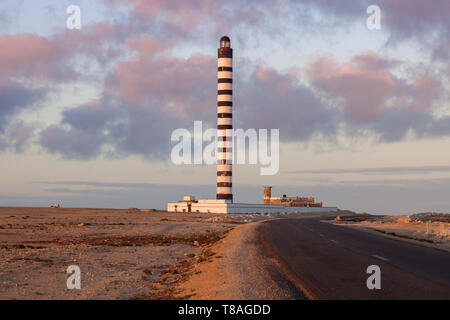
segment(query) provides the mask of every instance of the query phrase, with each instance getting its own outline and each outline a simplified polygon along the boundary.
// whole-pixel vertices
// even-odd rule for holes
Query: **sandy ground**
[[[37,208],[19,208],[1,207],[0,212],[0,299],[179,299],[215,297],[242,298],[246,297],[261,298],[288,298],[292,293],[280,292],[265,270],[275,267],[261,260],[261,254],[257,253],[256,224],[243,224],[288,216],[288,214],[225,215],[221,214],[173,213],[154,211],[99,209]],[[217,274],[224,274],[232,289],[218,285],[216,293],[208,295],[201,290],[196,292],[197,287],[201,288],[203,284],[181,287],[177,285],[202,274],[204,266]],[[81,290],[69,290],[66,283],[69,276],[66,269],[72,265],[79,266],[81,271]],[[268,291],[255,294],[251,286],[258,278],[270,283]],[[227,232],[237,226],[243,226],[228,240],[224,238]],[[215,245],[217,241],[224,254],[217,254]],[[248,260],[253,261],[248,271]]]
[[[182,290],[186,292],[192,291],[196,293],[193,299],[209,300],[224,299],[244,300],[249,299],[296,299],[305,297],[298,294],[293,286],[290,290],[285,290],[280,284],[284,279],[277,271],[278,262],[261,251],[260,244],[258,240],[259,234],[258,230],[260,222],[240,226],[231,231],[230,235],[214,246],[211,259],[205,263],[195,265],[196,271],[194,276],[179,285]]]
[[[346,218],[339,221],[334,219],[331,223],[338,225],[352,227],[386,236],[395,238],[401,240],[413,242],[426,246],[448,251],[450,252],[450,223],[446,222],[434,221],[429,221],[429,232],[427,233],[427,221],[414,221],[414,215],[390,215],[384,216],[360,215],[353,218]]]
[[[285,279],[282,267],[262,245],[260,227],[264,220],[282,218],[308,218],[319,214],[272,214],[238,215],[183,213],[171,213],[159,211],[96,209],[0,208],[0,299],[305,299],[305,295]],[[430,222],[428,234],[426,223],[413,218],[409,215],[389,216],[357,215],[351,212],[342,211],[320,215],[325,221],[344,226],[357,228],[382,235],[450,251],[450,226],[448,222]],[[81,290],[68,290],[66,283],[68,276],[67,269],[72,264],[81,268]],[[336,215],[340,215],[342,220],[335,220]]]
[[[216,241],[219,235],[235,226],[235,223],[222,222],[227,218],[223,215],[201,214],[172,214],[165,212],[130,212],[126,210],[23,208],[0,208],[0,299],[127,299],[138,296],[155,296],[169,294],[165,289],[177,282],[201,253],[205,244]],[[68,277],[67,268],[71,265],[78,265],[81,270],[81,290],[68,290],[66,283]]]
[[[0,299],[223,299],[298,299],[304,297],[286,284],[278,272],[276,262],[261,250],[258,229],[258,221],[295,216],[300,214],[270,214],[236,215],[185,213],[171,213],[160,211],[97,209],[8,208],[4,207],[0,209]],[[81,290],[69,290],[66,283],[69,276],[66,269],[72,265],[79,266],[81,271]]]
[[[196,264],[196,273],[186,281],[179,284],[178,288],[187,292],[195,290],[196,294],[193,299],[219,300],[226,299],[246,300],[251,299],[276,300],[307,299],[306,295],[288,280],[289,275],[274,257],[272,253],[267,251],[267,247],[263,245],[260,228],[263,221],[252,223],[238,226],[230,232],[228,236],[212,246],[214,256],[206,263]],[[336,217],[336,212],[331,213],[297,214],[290,214],[286,216],[297,219],[314,217],[331,218]],[[341,211],[342,217],[353,213]],[[287,218],[284,215],[278,218]]]

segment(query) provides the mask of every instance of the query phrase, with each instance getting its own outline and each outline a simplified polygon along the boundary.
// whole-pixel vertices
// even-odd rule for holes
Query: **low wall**
[[[211,213],[235,214],[264,213],[279,213],[283,212],[290,213],[297,212],[301,213],[306,212],[322,212],[337,211],[338,207],[291,207],[280,205],[251,204],[243,203],[235,203],[217,202],[213,200],[211,201],[203,201],[196,203],[191,203],[190,210],[188,203],[183,202],[175,203],[168,203],[168,212],[188,212]]]
[[[319,212],[323,212],[336,211],[339,209],[336,207],[290,207],[279,205],[263,205],[243,204],[238,203],[236,204],[229,205],[227,213],[279,213],[283,212],[290,213],[294,213]]]

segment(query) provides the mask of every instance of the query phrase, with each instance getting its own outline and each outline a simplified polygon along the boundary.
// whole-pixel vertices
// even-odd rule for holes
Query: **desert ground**
[[[430,213],[424,213],[405,215],[376,215],[362,214],[335,219],[330,222],[334,224],[356,228],[405,241],[408,241],[450,252],[450,214]]]
[[[210,248],[236,226],[250,222],[279,217],[268,214],[238,215],[179,213],[169,213],[165,211],[130,209],[120,210],[108,209],[43,208],[21,207],[0,207],[0,299],[166,299],[196,297],[195,287],[188,290],[176,289],[177,284],[200,272],[197,267],[205,262],[222,258]],[[68,290],[66,282],[69,276],[66,269],[72,265],[79,266],[81,271],[81,290]]]
[[[21,208],[3,207],[0,212],[0,299],[305,299],[304,295],[286,282],[278,272],[279,264],[270,254],[261,250],[258,228],[267,219],[306,218],[317,214],[272,214],[234,215],[189,213],[170,213],[163,211],[128,209]],[[394,236],[399,239],[447,248],[450,238],[437,235],[437,231],[441,226],[440,222],[432,222],[432,234],[424,235],[425,222],[406,216],[382,216],[360,215],[347,211],[340,211],[320,214],[328,222],[355,227],[385,236]],[[66,282],[69,276],[66,269],[72,265],[79,266],[81,271],[81,289],[68,290]]]
[[[143,297],[154,298],[171,298],[173,293],[167,290],[190,270],[194,262],[201,259],[205,246],[218,240],[223,233],[231,229],[236,225],[234,221],[227,221],[225,216],[208,214],[171,214],[166,212],[130,210],[91,209],[21,208],[0,208],[0,299],[126,299]],[[78,265],[81,271],[81,290],[68,290],[66,283],[68,277],[67,268],[71,265]]]

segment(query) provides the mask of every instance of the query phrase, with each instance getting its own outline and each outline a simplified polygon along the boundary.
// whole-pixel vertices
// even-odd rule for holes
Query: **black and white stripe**
[[[230,39],[227,37],[222,37],[220,41],[220,47],[218,50],[218,84],[217,123],[218,134],[217,151],[217,192],[216,199],[223,199],[233,201],[232,188],[232,135],[231,131],[232,127],[232,49],[230,45]]]

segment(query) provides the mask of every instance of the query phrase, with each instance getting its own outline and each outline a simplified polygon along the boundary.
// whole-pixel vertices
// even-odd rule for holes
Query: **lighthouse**
[[[271,186],[264,187],[264,203],[237,203],[233,201],[232,184],[233,137],[232,108],[233,66],[232,60],[233,54],[229,37],[223,36],[220,40],[220,46],[218,50],[217,111],[217,190],[215,199],[197,199],[193,196],[185,196],[182,201],[174,202],[169,202],[167,206],[167,212],[173,212],[188,213],[192,212],[201,213],[216,213],[231,214],[236,213],[243,214],[248,213],[255,214],[266,213],[322,212],[337,211],[337,207],[322,207],[309,205],[314,202],[314,198],[284,197],[271,197]]]
[[[217,104],[217,181],[217,189],[216,200],[227,200],[232,203],[233,202],[232,185],[232,123],[232,51],[229,37],[223,36],[220,40],[220,47],[218,50],[218,81]]]

